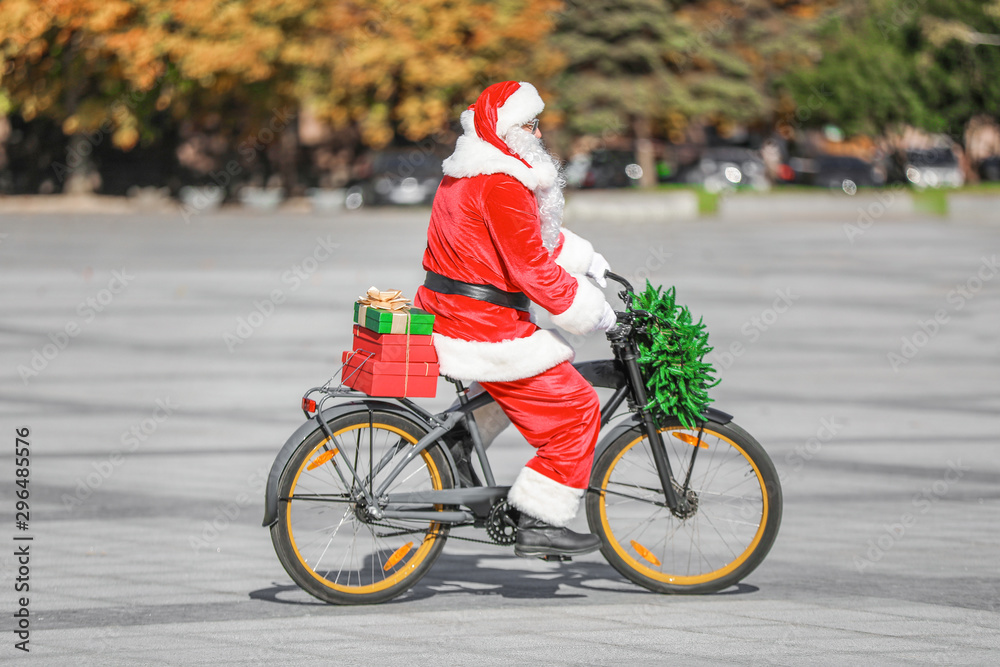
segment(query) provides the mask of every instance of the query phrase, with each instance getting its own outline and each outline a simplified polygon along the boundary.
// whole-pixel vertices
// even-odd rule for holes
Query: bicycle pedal
[[[546,555],[539,556],[540,559],[547,562],[567,562],[572,561],[572,557],[566,555],[558,554],[548,554]]]

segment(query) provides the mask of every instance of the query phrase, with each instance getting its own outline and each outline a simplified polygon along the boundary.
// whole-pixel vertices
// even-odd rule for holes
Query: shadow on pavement
[[[606,593],[630,593],[641,596],[658,594],[627,581],[605,562],[570,562],[545,564],[541,571],[534,560],[444,554],[437,559],[431,570],[414,588],[386,604],[399,604],[458,594],[482,596],[497,596],[508,599],[583,599]],[[251,599],[294,605],[324,605],[319,600],[301,598],[298,585],[280,585],[275,582],[273,586],[256,590],[249,593]],[[754,593],[760,590],[755,586],[741,583],[709,596],[728,596]],[[520,562],[526,562],[522,568],[515,565]]]

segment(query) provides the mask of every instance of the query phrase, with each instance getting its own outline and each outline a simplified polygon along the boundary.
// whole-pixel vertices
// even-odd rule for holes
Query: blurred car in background
[[[931,149],[907,150],[897,155],[895,165],[898,170],[894,180],[901,182],[908,182],[918,188],[940,188],[949,187],[954,188],[961,187],[965,181],[964,174],[953,151],[949,148],[935,148]]]
[[[688,170],[684,178],[686,182],[704,187],[706,191],[715,193],[738,187],[748,187],[759,190],[766,190],[770,188],[770,182],[767,177],[765,165],[758,151],[752,149],[737,147],[714,147],[704,149],[700,158],[694,167]]]
[[[992,156],[982,161],[979,166],[979,172],[980,178],[984,181],[1000,181],[1000,156]]]
[[[584,155],[578,155],[569,161],[564,171],[567,184],[573,187],[584,189],[599,189],[632,187],[638,184],[642,171],[632,151],[620,150],[600,149]]]
[[[348,186],[345,198],[345,206],[349,209],[356,209],[365,206],[408,205],[429,205],[432,201],[443,175],[440,156],[415,147],[411,149],[391,149],[374,154],[371,158],[369,167],[365,169],[366,175]]]
[[[880,165],[868,162],[857,157],[838,155],[823,155],[811,158],[792,158],[789,162],[789,166],[794,173],[794,183],[827,188],[842,189],[852,194],[859,187],[873,187],[883,185],[886,181],[886,170]]]

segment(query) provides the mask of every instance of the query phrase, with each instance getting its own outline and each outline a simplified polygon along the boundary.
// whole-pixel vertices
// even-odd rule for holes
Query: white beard
[[[533,168],[547,166],[556,170],[557,175],[550,187],[538,187],[535,192],[540,220],[540,230],[544,246],[551,254],[558,245],[565,204],[563,192],[566,182],[560,170],[560,162],[546,151],[541,141],[535,135],[520,127],[516,127],[505,134],[504,141],[512,152],[524,159]]]

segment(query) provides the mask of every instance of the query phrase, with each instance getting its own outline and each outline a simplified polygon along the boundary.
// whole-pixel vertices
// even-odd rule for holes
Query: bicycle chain
[[[494,541],[453,535],[449,534],[448,539],[460,540],[497,546],[505,546]],[[392,533],[381,534],[376,536],[381,538],[412,534],[423,533],[427,532],[426,529],[409,530],[399,531]],[[398,528],[398,527],[370,521],[367,525],[385,528]],[[471,526],[474,524],[459,524],[451,527]]]
[[[519,513],[508,505],[506,499],[501,499],[492,506],[486,522],[485,529],[490,538],[488,540],[459,536],[448,535],[452,539],[499,546],[509,546],[515,544],[516,526]],[[376,536],[382,538],[413,534],[424,533],[427,529],[398,530],[398,527],[377,522],[371,520],[367,525],[397,530],[391,533],[386,533]],[[451,527],[475,526],[474,524],[469,523],[456,525]],[[513,527],[513,531],[508,530]]]

